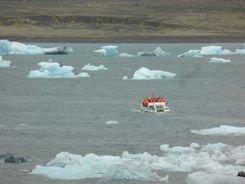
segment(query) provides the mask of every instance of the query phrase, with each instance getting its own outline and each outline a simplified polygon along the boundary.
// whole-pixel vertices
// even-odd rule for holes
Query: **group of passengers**
[[[148,106],[148,103],[159,102],[164,102],[163,98],[159,97],[158,98],[152,97],[154,98],[151,97],[147,98],[147,97],[142,101],[142,105],[146,107]],[[167,104],[167,102],[164,103]]]

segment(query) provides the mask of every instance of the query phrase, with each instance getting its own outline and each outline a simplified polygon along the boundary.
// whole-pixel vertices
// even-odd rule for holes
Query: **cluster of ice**
[[[0,68],[3,68],[10,67],[11,63],[11,61],[3,60],[2,56],[0,54]]]
[[[210,62],[215,63],[227,63],[232,61],[226,59],[214,57],[212,58],[210,58]]]
[[[166,144],[160,145],[160,149],[164,153],[159,156],[147,153],[131,154],[125,151],[121,156],[117,156],[88,154],[84,156],[71,154],[64,152],[57,154],[55,159],[51,160],[46,166],[37,165],[31,173],[45,175],[48,177],[58,179],[73,179],[96,178],[100,178],[103,180],[121,180],[119,179],[154,181],[159,181],[163,180],[167,181],[167,177],[161,177],[154,171],[161,170],[167,172],[189,172],[191,173],[201,171],[207,173],[211,173],[216,175],[221,174],[231,177],[235,176],[240,171],[245,169],[245,145],[236,147],[231,146],[221,143],[209,144],[201,146],[197,143],[193,143],[188,147],[184,147],[180,146],[172,147]],[[189,183],[193,182],[188,178]],[[193,178],[190,175],[189,178]]]
[[[161,49],[161,47],[157,47],[154,51],[150,52],[148,52],[142,51],[137,53],[137,56],[168,56],[171,54]]]
[[[245,133],[245,127],[236,127],[224,125],[220,125],[222,126],[208,129],[195,130],[191,130],[191,133],[201,135],[211,135],[220,136],[233,135],[235,136],[240,135],[244,135]]]
[[[59,63],[55,62],[41,62],[37,65],[41,66],[39,70],[34,70],[30,71],[28,77],[31,78],[68,78],[85,77],[89,77],[89,75],[87,73],[83,72],[77,75],[74,74],[73,71],[74,68],[71,66],[61,66]]]
[[[157,79],[162,79],[162,77],[171,78],[173,78],[177,75],[174,73],[168,72],[160,70],[149,70],[149,69],[145,67],[142,67],[136,71],[135,72],[132,79],[138,80],[142,80]]]
[[[202,55],[229,55],[234,53],[227,49],[222,49],[222,47],[220,46],[205,46],[203,47],[199,50],[190,50],[184,53],[179,55],[178,57],[202,57]]]
[[[119,52],[117,50],[118,46],[103,46],[102,48],[98,50],[94,50],[94,52],[100,54],[102,56],[114,56]]]
[[[18,42],[11,42],[7,40],[0,40],[0,55],[9,55],[14,54],[27,55],[31,55],[50,54],[67,54],[73,52],[72,48],[64,46],[49,48],[42,48],[35,45],[28,45]]]
[[[107,70],[109,69],[107,68],[103,65],[98,66],[90,65],[89,63],[83,67],[82,70],[91,71]]]

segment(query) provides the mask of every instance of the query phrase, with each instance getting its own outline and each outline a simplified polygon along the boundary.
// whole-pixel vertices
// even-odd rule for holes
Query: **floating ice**
[[[96,50],[94,50],[94,52],[100,54],[102,56],[114,56],[119,52],[117,50],[118,46],[103,46],[102,49]]]
[[[137,56],[167,56],[171,54],[167,52],[166,52],[161,49],[161,47],[157,47],[154,51],[151,52],[147,52],[143,51],[137,53]]]
[[[72,52],[73,52],[71,48],[64,46],[49,48],[42,48],[35,45],[28,45],[18,42],[11,42],[7,40],[0,40],[0,55],[4,55],[19,54],[23,55],[23,54],[27,55],[31,55],[50,54],[66,54]]]
[[[144,67],[143,67],[141,68],[136,71],[135,72],[132,79],[138,80],[142,80],[157,79],[162,79],[162,77],[171,78],[173,78],[177,75],[174,73],[158,70],[149,70],[148,68]]]
[[[245,127],[237,127],[222,125],[219,127],[212,128],[208,129],[196,130],[191,130],[191,133],[201,135],[214,135],[218,136],[235,135],[244,135],[245,133]]]
[[[175,148],[165,144],[161,145],[160,148],[163,154],[158,156],[147,153],[131,154],[125,151],[121,156],[116,156],[104,155],[100,156],[93,154],[88,154],[84,156],[70,154],[66,152],[64,152],[57,154],[55,159],[51,160],[46,166],[41,166],[37,165],[31,173],[34,174],[41,174],[51,178],[62,179],[73,179],[96,178],[100,178],[103,180],[134,180],[157,181],[166,180],[167,178],[160,177],[155,171],[160,170],[166,172],[196,172],[200,171],[217,175],[221,173],[225,176],[231,177],[237,175],[238,171],[245,170],[245,145],[236,147],[231,146],[221,143],[209,144],[201,146],[197,143],[193,143],[188,147],[176,146]],[[219,181],[219,178],[214,178],[215,180]],[[187,178],[188,182],[193,180],[188,179]]]
[[[245,54],[245,49],[236,49],[235,54]]]
[[[108,156],[104,155],[100,156],[93,154],[88,154],[84,156],[77,155],[66,152],[62,152],[57,154],[55,159],[51,160],[46,166],[37,165],[31,174],[38,174],[45,175],[50,178],[67,180],[74,179],[96,178],[100,178],[103,180],[134,180],[157,181],[166,181],[168,177],[162,178],[152,171],[151,167],[148,167],[148,161],[141,161],[133,158],[127,157],[128,153],[123,154],[121,157],[117,156]]]
[[[189,174],[186,179],[186,183],[189,184],[244,184],[244,178],[242,178],[235,176],[228,176],[222,173],[214,173],[198,172],[194,172],[196,173]]]
[[[73,73],[73,69],[75,69],[71,66],[61,66],[59,63],[55,62],[41,62],[38,64],[41,68],[38,70],[34,70],[30,71],[28,77],[31,78],[69,78],[84,77],[88,77],[88,75],[86,75],[83,73],[76,75]]]
[[[115,120],[110,120],[105,122],[106,125],[110,125],[119,124],[119,122]]]
[[[86,72],[82,72],[78,74],[78,77],[90,77],[90,75]]]
[[[11,63],[11,61],[4,60],[3,61],[2,56],[0,56],[0,68],[3,68],[10,67]]]
[[[82,69],[82,70],[91,71],[107,70],[109,69],[107,68],[103,65],[97,66],[95,66],[89,64],[85,65]]]
[[[123,80],[128,80],[128,76],[123,76]]]
[[[121,57],[133,57],[135,56],[124,52],[118,55]]]
[[[227,63],[231,61],[226,59],[214,57],[212,58],[210,58],[210,62],[215,63]]]
[[[190,50],[182,54],[178,55],[178,57],[202,57],[201,53],[200,55],[200,50]]]
[[[199,50],[190,50],[184,53],[179,55],[178,57],[202,57],[202,55],[229,55],[234,53],[227,49],[222,49],[222,47],[220,46],[205,46],[203,47]]]

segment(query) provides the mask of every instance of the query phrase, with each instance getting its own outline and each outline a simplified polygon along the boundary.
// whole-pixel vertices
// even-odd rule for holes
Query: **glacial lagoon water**
[[[49,183],[62,184],[93,183],[118,184],[167,183],[163,181],[153,181],[117,179],[107,181],[96,178],[77,180],[65,180],[53,179],[40,175],[29,174],[38,165],[44,166],[49,162],[59,153],[66,151],[71,154],[84,155],[91,153],[98,155],[121,156],[125,150],[131,154],[147,153],[161,157],[164,153],[159,149],[161,145],[189,147],[191,143],[196,143],[201,146],[210,144],[223,143],[234,148],[245,145],[245,135],[233,136],[211,136],[192,134],[191,130],[207,129],[224,125],[239,127],[244,127],[245,121],[245,71],[245,55],[206,55],[200,58],[178,58],[177,56],[191,49],[199,49],[203,46],[218,45],[230,50],[244,49],[244,45],[239,43],[191,44],[111,44],[117,45],[119,51],[135,55],[137,57],[107,57],[100,56],[92,51],[109,44],[87,44],[71,43],[66,45],[72,46],[74,53],[67,55],[14,55],[2,56],[6,60],[10,60],[12,67],[8,68],[0,68],[0,116],[0,155],[8,152],[31,157],[31,162],[20,164],[6,164],[0,163],[0,180],[2,184],[13,183],[38,184]],[[96,66],[103,65],[109,70],[101,71],[88,71],[90,77],[66,79],[61,78],[51,79],[28,78],[29,71],[39,69],[38,63],[51,60],[64,65],[73,66],[75,75],[81,73],[83,67],[89,63]],[[168,103],[172,111],[168,114],[153,114],[140,112],[139,107],[143,98],[153,94],[163,96]],[[130,80],[133,76],[134,72],[143,66],[153,70],[162,70],[178,74],[175,78],[165,78],[158,80]],[[155,171],[162,177],[169,176],[169,184],[181,184],[186,183],[186,178],[188,174],[196,172],[201,170],[185,171],[172,171],[162,169]],[[160,57],[138,57],[136,52],[153,50],[158,46],[172,55]],[[228,63],[209,63],[211,57],[220,57],[232,61]],[[52,43],[33,43],[44,48],[60,45]],[[233,163],[234,159],[223,162]],[[128,80],[123,80],[123,76],[128,76]]]

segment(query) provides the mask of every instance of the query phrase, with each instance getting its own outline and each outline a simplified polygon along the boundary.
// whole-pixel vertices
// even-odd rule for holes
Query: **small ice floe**
[[[28,45],[18,42],[11,42],[7,40],[0,40],[0,55],[9,55],[13,54],[22,55],[32,55],[51,54],[67,54],[71,52],[73,52],[72,49],[66,46],[62,46],[50,48],[42,48],[35,45]]]
[[[128,76],[123,76],[123,80],[128,80]]]
[[[114,56],[119,52],[117,50],[118,46],[103,46],[102,48],[98,50],[94,50],[94,52],[101,55],[102,56]]]
[[[34,70],[30,71],[28,77],[31,78],[70,78],[83,77],[87,77],[87,75],[83,74],[85,73],[76,75],[73,72],[74,68],[71,66],[61,66],[59,63],[55,62],[41,62],[37,64],[41,67],[40,68],[39,70]]]
[[[171,54],[161,49],[161,47],[157,47],[154,51],[150,52],[148,52],[142,51],[137,53],[137,56],[168,56]]]
[[[105,124],[108,125],[112,125],[119,124],[119,122],[115,120],[108,120],[110,121],[106,121]]]
[[[82,70],[91,71],[107,70],[109,69],[107,68],[103,65],[98,66],[90,65],[89,63],[83,67]]]
[[[236,49],[235,52],[235,54],[245,54],[245,49]]]
[[[205,46],[203,47],[199,50],[190,50],[184,53],[179,55],[178,57],[202,57],[202,55],[228,55],[233,54],[230,50],[226,49],[222,49],[222,46]]]
[[[133,57],[135,56],[124,52],[122,53],[120,53],[119,56],[122,57]]]
[[[5,68],[10,67],[11,63],[11,61],[3,60],[2,56],[0,54],[0,68]]]
[[[90,75],[86,72],[82,72],[78,74],[78,77],[90,77]]]
[[[225,63],[232,62],[230,60],[221,58],[214,57],[209,59],[211,60],[208,62],[215,63]]]
[[[231,126],[221,125],[222,126],[208,129],[195,130],[191,130],[191,132],[192,134],[205,135],[223,136],[232,135],[234,136],[243,135],[245,134],[245,127],[235,127]]]
[[[27,162],[31,160],[30,157],[17,156],[17,155],[10,153],[6,153],[2,155],[0,155],[0,162],[3,163],[16,163],[14,164],[18,163],[22,163]]]
[[[177,75],[174,73],[168,72],[160,70],[149,70],[149,69],[145,67],[142,67],[136,71],[135,72],[132,79],[137,80],[143,80],[158,79],[162,79],[162,77],[171,78],[173,78]]]

